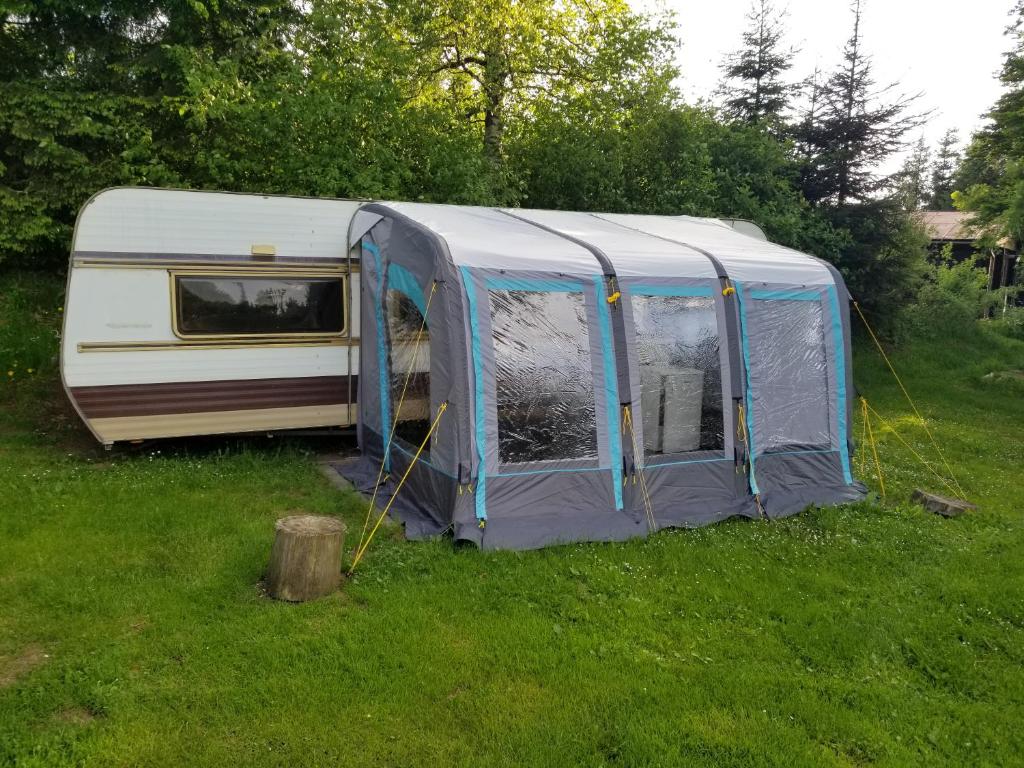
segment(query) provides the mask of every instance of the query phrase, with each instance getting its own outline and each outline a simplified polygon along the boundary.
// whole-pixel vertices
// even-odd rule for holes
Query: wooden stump
[[[327,595],[339,586],[341,574],[341,558],[344,530],[342,522],[334,517],[304,514],[286,517],[278,520],[275,526],[276,531],[266,585],[269,594],[276,599],[294,602],[306,601]]]

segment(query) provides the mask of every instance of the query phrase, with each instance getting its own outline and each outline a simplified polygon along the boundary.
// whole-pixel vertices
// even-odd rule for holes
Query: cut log
[[[956,517],[970,510],[976,510],[977,506],[969,502],[942,496],[919,489],[915,489],[911,496],[911,501],[921,505],[928,511],[946,517]]]
[[[339,586],[341,574],[341,559],[344,531],[343,523],[335,517],[305,514],[286,517],[278,520],[275,526],[275,536],[267,578],[267,591],[273,598],[293,602],[300,602],[315,599],[331,593]]]

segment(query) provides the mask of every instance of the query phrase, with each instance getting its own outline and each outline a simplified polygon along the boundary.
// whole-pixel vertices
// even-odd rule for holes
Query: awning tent
[[[436,428],[393,505],[412,539],[452,531],[454,537],[488,548],[528,548],[579,540],[620,540],[668,526],[698,526],[736,515],[780,517],[813,505],[862,499],[865,489],[851,476],[851,375],[847,292],[837,271],[818,259],[741,233],[718,220],[374,202],[363,207],[353,223],[353,240],[362,253],[359,427],[362,460],[347,471],[360,489],[371,493],[383,464],[386,496],[413,462],[417,448],[436,418]]]

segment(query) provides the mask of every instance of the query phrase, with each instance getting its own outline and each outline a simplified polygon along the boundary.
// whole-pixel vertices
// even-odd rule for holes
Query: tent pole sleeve
[[[598,307],[597,309],[603,353],[603,371],[611,460],[612,479],[616,510],[623,510],[623,458],[621,432],[619,425],[620,406],[618,393],[616,372],[612,370],[615,365],[612,349],[612,334],[608,298],[605,283],[600,277],[594,276]]]
[[[736,288],[737,303],[739,308],[740,330],[740,344],[743,353],[744,369],[746,377],[745,397],[746,409],[746,429],[748,436],[747,444],[749,467],[749,478],[750,488],[755,497],[760,493],[756,480],[755,468],[756,452],[754,440],[755,430],[752,391],[750,385],[750,362],[748,338],[746,331],[747,321],[742,296],[743,286],[737,283]]]

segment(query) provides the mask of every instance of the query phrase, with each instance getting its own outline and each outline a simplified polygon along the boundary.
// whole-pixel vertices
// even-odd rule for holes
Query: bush
[[[1006,309],[1005,313],[1000,311],[997,315],[992,324],[993,328],[998,332],[1009,337],[1024,340],[1024,307],[1011,306]]]
[[[987,289],[987,275],[985,271],[974,266],[973,259],[969,258],[959,263],[953,262],[947,245],[940,262],[932,267],[917,295],[916,301],[903,312],[900,325],[902,334],[928,338],[961,334],[972,327],[977,320],[987,315],[1000,299],[999,295]]]
[[[53,376],[57,368],[64,284],[60,277],[47,273],[19,272],[0,273],[0,387],[2,392],[10,385],[43,376]]]

